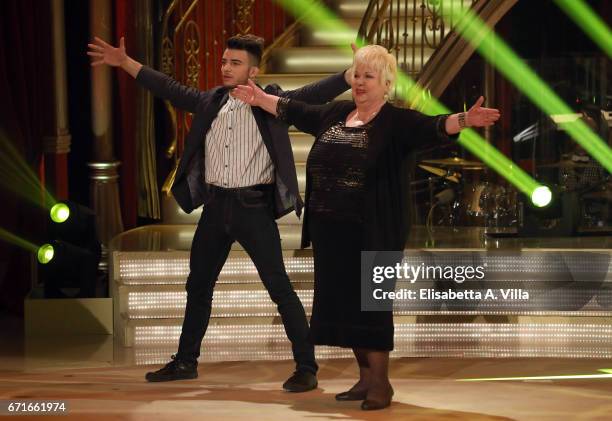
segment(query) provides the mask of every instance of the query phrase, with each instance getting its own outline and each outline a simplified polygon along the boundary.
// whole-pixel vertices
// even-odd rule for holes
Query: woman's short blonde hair
[[[387,94],[391,91],[395,82],[397,74],[397,63],[395,57],[387,51],[387,49],[379,45],[368,45],[358,49],[354,56],[353,64],[349,70],[349,75],[352,81],[355,68],[358,64],[366,66],[379,73],[380,77],[380,83],[385,86],[388,81]]]

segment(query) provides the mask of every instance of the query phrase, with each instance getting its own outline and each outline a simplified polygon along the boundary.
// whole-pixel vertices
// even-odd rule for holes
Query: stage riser
[[[274,316],[278,315],[277,307],[271,300],[268,293],[262,285],[252,284],[260,289],[248,289],[240,284],[216,286],[213,296],[212,317],[230,317],[234,318],[249,317]],[[121,298],[121,313],[123,318],[130,319],[165,318],[183,318],[186,302],[186,291],[175,291],[139,292],[120,293]],[[312,302],[312,282],[302,286],[309,289],[296,289],[296,293],[309,316],[311,312]],[[221,288],[226,286],[241,288],[237,290],[225,290]]]
[[[612,358],[612,326],[607,319],[600,324],[548,323],[534,323],[525,319],[524,323],[514,324],[464,323],[430,324],[426,325],[395,323],[395,349],[392,353],[392,357],[460,357],[464,358],[493,357],[505,358],[518,357],[599,358]],[[285,360],[292,359],[291,349],[282,325],[263,326],[259,325],[236,326],[211,324],[204,339],[200,361]],[[134,352],[140,364],[146,364],[167,362],[169,355],[175,352],[180,333],[180,326],[132,326],[134,338]],[[318,358],[345,358],[351,356],[350,351],[341,348],[317,346]]]
[[[114,281],[119,285],[143,285],[150,284],[155,285],[180,283],[184,284],[189,274],[189,252],[178,252],[158,252],[154,253],[140,252],[117,252],[113,253],[114,265]],[[218,278],[218,283],[253,282],[261,282],[257,271],[251,259],[247,257],[246,253],[232,252],[224,266]],[[300,251],[301,256],[294,256],[294,252],[284,252],[285,269],[292,280],[312,280],[314,268],[310,251]]]
[[[158,286],[154,292],[149,286],[119,286],[120,312],[124,319],[169,318],[183,318],[187,295],[184,285]],[[255,279],[250,283],[223,283],[216,285],[213,297],[212,317],[240,317],[273,316],[278,315],[276,306],[271,300],[267,291],[259,279]],[[464,309],[447,310],[442,306],[438,309],[431,308],[423,310],[397,308],[393,313],[397,315],[414,315],[443,317],[443,313],[452,317],[461,317],[473,315],[505,316],[509,317],[521,315],[546,316],[571,316],[612,317],[612,311],[602,308],[595,297],[588,300],[588,296],[593,296],[597,291],[582,291],[587,296],[587,303],[578,309],[563,311],[544,311],[533,309],[538,305],[533,303],[527,309],[517,305],[515,309],[504,311],[483,309],[479,311]],[[295,281],[292,285],[309,316],[312,307],[313,289],[313,280]],[[575,301],[580,301],[582,294],[576,293]]]

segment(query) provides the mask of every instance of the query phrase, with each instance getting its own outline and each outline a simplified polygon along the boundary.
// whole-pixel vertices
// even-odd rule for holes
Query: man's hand
[[[131,58],[126,54],[125,41],[124,37],[120,37],[120,43],[118,48],[113,47],[98,37],[95,37],[93,43],[87,44],[90,50],[86,53],[93,58],[91,65],[94,66],[105,64],[116,67],[119,66],[133,77],[136,78],[142,67],[142,64]]]
[[[103,64],[107,64],[115,67],[120,66],[126,62],[128,58],[126,53],[124,36],[120,38],[120,44],[118,48],[113,47],[98,37],[95,37],[93,43],[88,44],[89,49],[91,50],[86,53],[93,58],[91,65],[94,66],[98,66]]]

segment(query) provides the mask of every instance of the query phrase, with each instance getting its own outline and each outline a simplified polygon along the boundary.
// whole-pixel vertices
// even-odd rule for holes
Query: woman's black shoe
[[[338,401],[353,401],[366,400],[367,390],[361,391],[353,391],[349,390],[335,395],[335,399]]]
[[[394,394],[394,390],[391,388],[387,399],[380,401],[371,399],[367,399],[362,402],[361,407],[362,410],[378,410],[383,409],[390,406]]]
[[[177,380],[194,379],[198,377],[197,367],[197,363],[186,362],[178,358],[174,355],[171,355],[172,361],[167,364],[162,368],[154,372],[148,372],[145,377],[148,382],[161,382]]]

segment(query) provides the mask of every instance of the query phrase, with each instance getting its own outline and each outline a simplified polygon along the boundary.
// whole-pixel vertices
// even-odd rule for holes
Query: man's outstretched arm
[[[195,88],[183,85],[175,80],[160,72],[154,70],[147,66],[143,65],[126,54],[125,41],[122,36],[119,47],[114,47],[96,36],[93,43],[87,44],[90,49],[87,54],[93,58],[91,66],[97,66],[105,64],[116,67],[120,67],[136,79],[137,82],[150,91],[156,96],[169,101],[176,107],[194,113],[201,98],[205,93]]]

